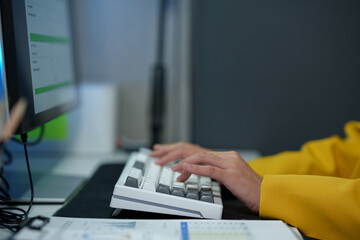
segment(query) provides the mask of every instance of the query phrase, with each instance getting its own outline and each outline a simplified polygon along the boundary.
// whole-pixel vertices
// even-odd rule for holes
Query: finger
[[[208,165],[216,167],[223,169],[227,169],[229,164],[228,161],[225,160],[221,157],[217,155],[212,152],[201,152],[203,153],[196,154],[189,157],[185,159],[179,163],[175,165],[173,165],[173,170],[176,171],[182,169],[182,164],[189,163],[187,164]]]
[[[161,149],[161,147],[164,145],[162,144],[154,144],[153,147],[154,150]]]
[[[162,157],[156,161],[154,162],[159,165],[164,165],[169,163],[170,162],[175,161],[183,157],[182,154],[183,154],[181,150],[177,150],[173,152],[171,152]]]
[[[176,180],[182,182],[186,181],[191,175],[192,174],[186,171],[182,171],[182,173],[178,176]]]
[[[170,150],[171,152],[171,150],[163,148],[164,149],[153,150],[155,151],[151,152],[150,156],[153,157],[158,158],[163,156],[169,152]]]
[[[176,150],[176,144],[155,144],[153,148],[155,150],[150,154],[152,158],[153,157],[161,157],[169,152],[174,150],[175,148]]]
[[[168,149],[172,149],[177,147],[180,144],[178,143],[172,143],[168,144],[155,144],[153,148],[154,148],[154,150]]]
[[[198,165],[194,164],[184,163],[182,167],[183,168],[185,173],[189,174],[189,177],[191,174],[195,174],[200,176],[204,176],[212,178],[221,183],[223,183],[226,177],[226,173],[225,170],[213,166],[205,165],[206,166]],[[179,178],[181,176],[180,174]]]
[[[152,152],[150,154],[151,157],[157,158],[161,157],[167,153],[169,151],[167,151],[163,149],[161,150],[155,150]]]

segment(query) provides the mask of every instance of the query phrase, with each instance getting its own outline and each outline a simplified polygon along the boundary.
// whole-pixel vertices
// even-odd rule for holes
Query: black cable
[[[10,207],[4,207],[0,208],[0,227],[2,227],[14,232],[18,231],[21,227],[23,223],[27,220],[28,216],[25,210],[21,209],[22,208]]]
[[[24,149],[27,167],[31,192],[31,196],[29,205],[27,211],[24,210],[20,208],[14,207],[1,207],[0,210],[0,227],[5,228],[13,232],[14,232],[18,231],[27,220],[28,216],[33,204],[34,192],[33,187],[33,183],[32,179],[30,166],[29,161],[27,150],[27,134],[22,134],[21,137],[22,141],[24,145]],[[6,200],[6,194],[4,194],[5,196],[3,196],[0,200],[6,204],[10,203],[8,202],[10,201]],[[8,185],[6,181],[5,185]],[[2,177],[2,173],[1,171],[1,175]]]
[[[46,126],[42,125],[40,127],[40,132],[36,140],[35,140],[31,142],[27,142],[27,145],[30,146],[36,145],[42,141],[45,131],[45,127]],[[15,142],[20,143],[18,144],[23,144],[23,142],[14,137],[11,139]]]
[[[40,143],[42,140],[44,136],[45,131],[45,127],[46,126],[42,125],[40,127],[40,132],[36,140],[35,140],[31,142],[27,142],[27,145],[30,146],[36,145]],[[8,150],[4,144],[3,145],[3,151],[6,156],[6,159],[3,160],[4,165],[8,165],[12,163],[13,159],[13,157],[12,153]],[[22,144],[23,144],[23,142],[14,137],[12,137],[11,140],[17,143]]]
[[[29,207],[26,213],[27,217],[33,204],[34,193],[32,177],[31,172],[29,161],[27,149],[27,140],[28,136],[27,133],[21,135],[21,138],[24,145],[24,150],[27,166],[28,173],[30,186],[31,193],[31,197]]]

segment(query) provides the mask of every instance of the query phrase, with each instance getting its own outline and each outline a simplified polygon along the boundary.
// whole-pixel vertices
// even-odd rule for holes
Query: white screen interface
[[[25,0],[26,18],[27,22],[29,51],[30,56],[34,106],[35,114],[39,113],[57,106],[65,104],[74,101],[76,96],[72,49],[70,22],[68,3],[66,0]]]

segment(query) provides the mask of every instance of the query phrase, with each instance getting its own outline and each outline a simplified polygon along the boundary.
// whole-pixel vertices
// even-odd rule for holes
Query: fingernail
[[[178,164],[175,164],[171,166],[172,170],[174,171],[178,170]]]

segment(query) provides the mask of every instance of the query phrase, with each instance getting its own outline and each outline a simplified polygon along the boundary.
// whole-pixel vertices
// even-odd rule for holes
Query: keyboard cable
[[[28,134],[22,134],[21,137],[24,147],[24,151],[26,160],[27,168],[29,179],[31,194],[31,196],[28,208],[26,211],[24,209],[16,207],[0,207],[0,227],[8,229],[12,232],[16,232],[25,224],[28,219],[29,213],[32,207],[33,203],[34,193],[32,177],[31,172],[28,155],[27,148],[27,142]],[[4,196],[0,196],[0,200],[6,204],[11,204],[10,200],[11,200],[10,196],[7,192],[9,186],[3,175],[1,170],[1,178],[5,184],[5,188],[1,187],[0,190]]]

